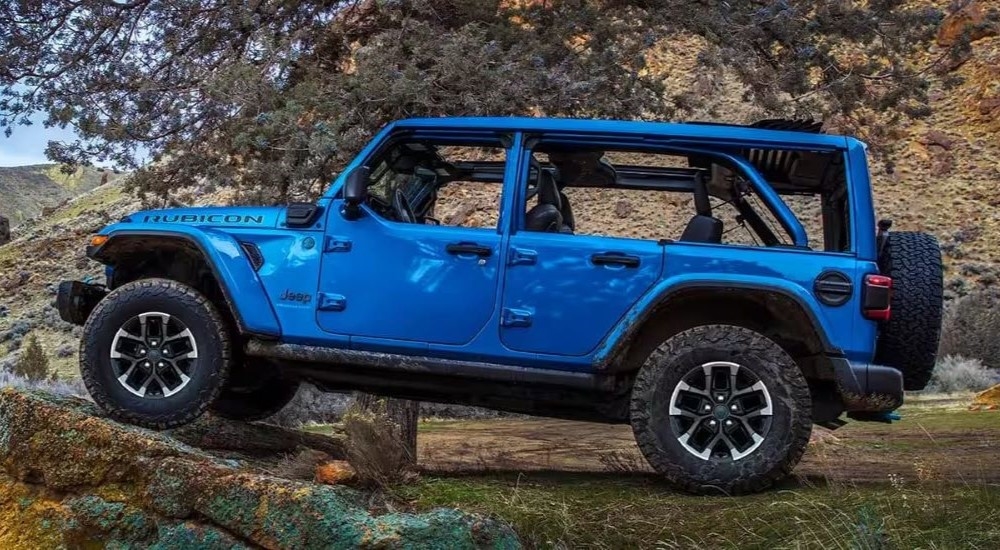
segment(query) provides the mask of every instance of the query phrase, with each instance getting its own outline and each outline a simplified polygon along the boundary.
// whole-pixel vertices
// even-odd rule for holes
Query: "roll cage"
[[[700,180],[707,182],[710,195],[725,205],[730,204],[738,213],[737,220],[744,225],[766,246],[810,247],[802,224],[780,196],[822,196],[825,249],[839,250],[849,247],[847,188],[844,173],[843,152],[836,150],[780,149],[725,146],[716,147],[664,144],[651,148],[620,141],[611,136],[563,135],[548,133],[527,137],[525,150],[573,149],[581,150],[599,148],[644,151],[687,157],[689,167],[659,167],[617,164],[612,166],[616,175],[614,181],[599,187],[692,193]],[[421,223],[433,209],[438,189],[456,180],[503,183],[505,163],[501,161],[466,161],[451,163],[437,152],[440,146],[480,144],[486,146],[499,146],[511,139],[498,132],[491,135],[476,133],[449,135],[441,131],[421,132],[402,130],[391,134],[366,162],[373,163],[370,190],[370,205],[392,219],[392,191],[400,188]],[[533,197],[539,170],[549,170],[562,187],[589,187],[585,182],[563,182],[556,166],[534,162],[529,163],[525,204]],[[388,183],[388,176],[406,176],[403,181]],[[781,227],[777,231],[770,219]]]

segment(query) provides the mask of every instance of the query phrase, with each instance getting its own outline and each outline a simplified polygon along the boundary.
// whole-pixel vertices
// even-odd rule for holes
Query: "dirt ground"
[[[905,480],[979,484],[1000,482],[1000,411],[971,411],[956,403],[924,403],[904,407],[901,420],[891,425],[853,422],[833,432],[816,427],[809,449],[794,473],[801,483],[889,483]],[[429,420],[421,423],[419,442],[419,460],[426,473],[563,471],[572,472],[650,472],[636,447],[629,427],[544,419],[506,419],[474,421]]]

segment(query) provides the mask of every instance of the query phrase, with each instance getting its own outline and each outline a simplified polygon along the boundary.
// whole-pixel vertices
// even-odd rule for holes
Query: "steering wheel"
[[[393,195],[393,208],[399,221],[406,223],[416,223],[416,217],[408,200],[400,189],[396,189]]]

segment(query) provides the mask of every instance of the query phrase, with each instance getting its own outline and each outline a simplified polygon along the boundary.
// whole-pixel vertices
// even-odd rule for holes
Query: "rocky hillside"
[[[8,218],[14,227],[64,203],[101,185],[118,179],[120,175],[108,170],[86,167],[82,167],[71,173],[64,172],[59,165],[53,164],[37,165],[5,168],[0,166],[0,215]]]
[[[510,528],[496,521],[444,508],[422,514],[396,513],[369,501],[363,493],[347,487],[318,484],[311,479],[333,481],[328,473],[342,454],[340,440],[257,424],[233,423],[207,418],[175,432],[156,433],[106,420],[89,401],[7,389],[0,391],[0,548],[195,548],[218,549],[257,548],[520,548],[520,543]],[[317,467],[306,472],[308,479],[290,479],[282,458],[295,453],[311,455]]]

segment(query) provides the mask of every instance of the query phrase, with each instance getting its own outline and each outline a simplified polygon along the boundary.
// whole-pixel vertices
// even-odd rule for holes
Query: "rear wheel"
[[[211,407],[212,412],[222,417],[234,420],[249,421],[263,420],[276,414],[294,399],[300,386],[300,380],[282,377],[280,370],[272,365],[258,362],[251,358],[244,366],[235,368],[228,383]]]
[[[96,403],[115,419],[155,429],[171,428],[190,422],[203,413],[220,392],[228,376],[230,360],[230,342],[226,324],[210,301],[196,290],[175,281],[160,279],[145,279],[123,285],[112,292],[96,306],[84,327],[81,349],[81,374],[86,387]]]
[[[881,324],[876,349],[875,363],[899,369],[903,373],[905,390],[922,390],[931,378],[936,361],[943,315],[943,270],[940,249],[935,238],[928,234],[913,232],[891,232],[879,262],[881,273],[893,279],[890,320]]]
[[[762,490],[789,474],[804,452],[811,432],[811,401],[807,385],[796,363],[775,343],[764,336],[746,328],[723,325],[695,327],[672,337],[658,347],[642,366],[632,390],[631,422],[638,445],[651,466],[675,486],[691,492],[736,494]]]

